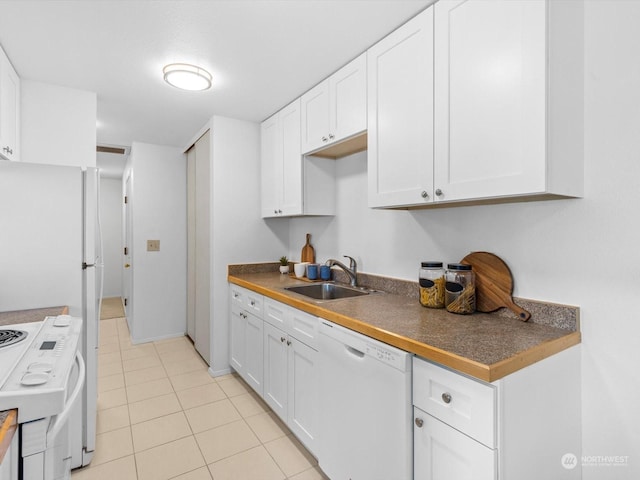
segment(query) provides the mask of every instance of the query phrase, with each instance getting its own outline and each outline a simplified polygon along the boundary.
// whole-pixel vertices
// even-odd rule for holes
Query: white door
[[[330,124],[329,137],[330,141],[338,141],[355,135],[367,129],[367,84],[366,53],[364,53],[334,74],[329,79],[329,95],[330,103],[329,108]]]
[[[435,4],[435,181],[436,201],[495,197],[545,191],[546,142],[545,138],[546,78],[546,2],[511,0],[444,0]]]
[[[232,367],[244,378],[245,346],[246,318],[246,313],[241,311],[239,308],[232,304],[231,306],[230,325],[230,362]]]
[[[280,202],[282,176],[281,178],[282,159],[281,146],[279,142],[281,134],[281,130],[279,122],[279,112],[261,123],[261,213],[263,218],[268,218],[278,216],[278,209],[281,209]]]
[[[20,93],[20,79],[7,58],[0,48],[0,155],[10,160],[16,161],[20,160]]]
[[[280,168],[275,171],[281,174],[280,180],[281,188],[280,207],[283,215],[297,215],[303,213],[302,194],[302,159],[300,143],[301,139],[300,112],[300,100],[297,100],[279,112],[279,120],[281,131],[281,138],[282,152]]]
[[[123,258],[124,262],[123,277],[123,282],[124,304],[125,312],[130,329],[132,328],[133,318],[133,281],[132,277],[133,271],[131,266],[133,255],[132,250],[133,246],[132,221],[132,179],[130,173],[126,180],[125,187],[124,212],[124,237],[125,237]]]
[[[195,348],[206,362],[210,361],[210,265],[210,226],[211,196],[210,187],[211,183],[210,154],[210,133],[208,130],[195,144],[196,175],[195,182],[196,191],[195,208],[195,254],[196,258],[195,269]]]
[[[433,7],[430,7],[369,49],[367,53],[368,87],[368,199],[370,207],[382,207],[426,204],[432,201],[433,179]]]
[[[196,326],[195,319],[196,287],[196,243],[195,239],[196,205],[196,190],[195,186],[196,178],[196,149],[192,146],[187,153],[187,216],[188,220],[187,245],[187,334],[195,343],[195,330]]]
[[[266,402],[283,421],[287,423],[287,355],[288,351],[287,344],[288,340],[286,334],[269,323],[264,322],[264,384],[263,397]]]
[[[321,406],[318,401],[318,373],[317,364],[319,352],[290,336],[291,344],[288,349],[288,388],[289,392],[288,403],[288,426],[313,454],[317,454],[317,435],[319,410]]]
[[[263,320],[251,314],[247,314],[245,329],[245,360],[244,377],[251,387],[262,396],[263,394],[263,347],[264,343],[263,336]]]
[[[496,480],[496,451],[489,448],[419,409],[414,408],[414,480]]]
[[[301,98],[301,127],[302,132],[301,149],[302,153],[307,153],[317,149],[325,145],[329,142],[329,87],[327,79],[306,93]]]

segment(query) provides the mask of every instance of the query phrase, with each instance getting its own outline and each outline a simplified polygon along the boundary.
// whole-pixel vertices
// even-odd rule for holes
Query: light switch
[[[151,252],[152,251],[160,251],[160,240],[147,240],[147,251]]]

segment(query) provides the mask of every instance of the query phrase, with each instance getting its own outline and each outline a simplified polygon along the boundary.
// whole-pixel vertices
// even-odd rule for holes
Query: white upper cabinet
[[[261,144],[262,218],[270,217],[299,215],[303,213],[302,178],[302,159],[300,151],[300,100],[298,99],[262,123],[261,128]]]
[[[485,0],[441,0],[369,50],[369,205],[375,207],[407,207],[427,205],[431,203],[494,201],[524,197],[528,199],[582,196],[583,192],[583,2],[566,1]],[[383,63],[401,49],[409,56],[397,61],[397,69],[410,76],[409,64],[422,65],[430,61],[433,51],[433,78],[411,83]],[[433,17],[433,44],[410,50],[408,46],[421,32],[415,25],[421,18],[425,23],[433,10]],[[414,111],[409,104],[410,95],[415,97]],[[433,125],[433,133],[427,132],[427,125]]]
[[[261,210],[263,218],[309,215],[335,215],[335,161],[311,156],[303,157],[300,150],[300,98],[292,103],[265,121],[261,125]]]
[[[368,198],[370,207],[400,206],[431,202],[433,186],[433,8],[429,8],[399,28],[368,50]]]
[[[366,71],[366,54],[362,54],[301,97],[302,125],[302,153],[310,153],[341,142],[366,131],[367,127],[367,94]],[[327,155],[335,157],[340,155],[330,153]]]
[[[20,160],[20,80],[4,51],[0,47],[0,157],[10,160],[16,161]]]

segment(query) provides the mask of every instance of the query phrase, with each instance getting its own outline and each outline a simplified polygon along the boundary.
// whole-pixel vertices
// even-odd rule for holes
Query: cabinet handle
[[[276,209],[274,209],[274,214],[278,214],[278,210]]]
[[[288,341],[286,342],[288,346],[290,346],[292,342],[290,340],[286,340]]]
[[[446,392],[442,394],[442,399],[444,402],[444,403],[448,404],[452,401],[452,397],[450,393],[449,393]]]
[[[281,337],[280,339],[282,343],[284,343],[286,339],[284,338],[286,337]]]
[[[12,155],[13,154],[13,150],[7,146],[3,148],[3,151],[7,153]]]
[[[435,193],[437,196],[441,196],[443,195],[443,191],[440,189],[436,189]]]
[[[278,209],[278,214],[282,214],[282,210],[280,209]]]
[[[419,418],[416,418],[415,421],[415,425],[420,428],[422,428],[424,423],[423,419]]]
[[[252,300],[251,299],[250,304],[252,307],[255,306],[255,302],[256,301]]]
[[[329,139],[333,139],[336,137],[334,135],[330,133],[329,135]]]
[[[323,136],[322,139],[323,142],[327,142],[328,140],[329,139],[325,136]]]
[[[427,192],[423,190],[421,193],[422,198],[426,199],[429,196]]]

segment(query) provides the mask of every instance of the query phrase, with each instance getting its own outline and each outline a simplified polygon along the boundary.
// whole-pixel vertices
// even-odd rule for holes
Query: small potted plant
[[[279,261],[280,261],[280,265],[279,269],[281,274],[288,274],[289,272],[289,261],[287,257],[286,256],[282,256]]]

